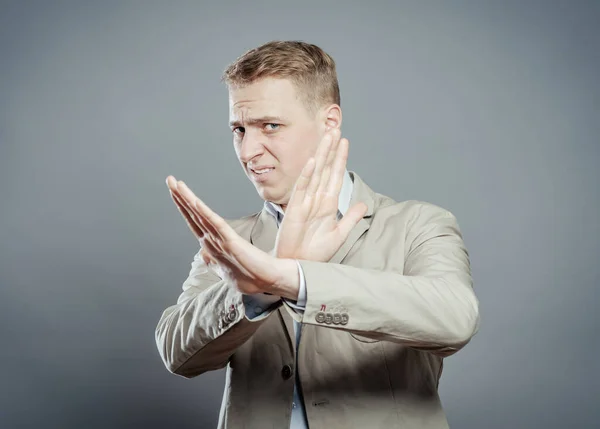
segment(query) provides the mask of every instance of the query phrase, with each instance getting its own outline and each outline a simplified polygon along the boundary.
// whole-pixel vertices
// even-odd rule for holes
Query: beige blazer
[[[307,284],[306,310],[302,316],[281,300],[274,309],[251,321],[246,317],[241,293],[224,281],[196,255],[177,303],[164,311],[156,327],[156,342],[160,354],[169,372],[188,378],[227,366],[226,381],[218,428],[277,429],[289,428],[293,397],[294,371],[298,370],[310,429],[358,428],[363,429],[423,429],[448,427],[437,391],[444,358],[463,348],[479,328],[478,300],[473,292],[469,258],[455,217],[449,211],[431,204],[414,200],[398,202],[372,191],[355,172],[350,172],[354,185],[350,206],[361,200],[369,206],[365,216],[354,228],[344,244],[328,263],[300,260]],[[277,230],[276,220],[263,209],[260,213],[229,222],[240,235],[264,251],[273,251]],[[292,317],[302,321],[301,341],[296,351]],[[298,368],[294,365],[298,352]]]

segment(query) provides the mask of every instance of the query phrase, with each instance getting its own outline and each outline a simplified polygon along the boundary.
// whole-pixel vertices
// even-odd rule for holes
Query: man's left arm
[[[368,338],[403,343],[410,347],[444,356],[454,354],[468,343],[479,327],[479,305],[473,290],[469,259],[456,218],[449,211],[428,208],[418,212],[410,231],[415,235],[407,251],[403,273],[362,268],[345,265],[301,260],[301,275],[305,281],[306,303],[304,311],[294,311],[288,300],[282,300],[293,318],[303,323],[346,330]]]

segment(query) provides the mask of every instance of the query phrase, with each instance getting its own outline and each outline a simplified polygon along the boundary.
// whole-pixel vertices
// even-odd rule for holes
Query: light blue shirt
[[[299,293],[297,301],[293,301],[285,298],[281,298],[277,296],[260,294],[244,295],[243,300],[248,319],[252,319],[260,315],[271,308],[281,299],[285,299],[285,301],[299,313],[303,313],[305,308],[307,296],[306,289],[306,282],[300,263],[296,261],[298,266],[300,281]],[[301,391],[297,367],[298,367],[297,355],[296,357],[295,380],[290,429],[308,429],[308,425],[305,412],[305,407]],[[338,200],[338,220],[342,218],[349,208],[353,187],[353,182],[347,170],[345,172],[342,186]],[[275,217],[278,228],[283,220],[284,213],[280,206],[269,201],[265,201],[265,208],[269,214]],[[301,332],[301,323],[294,321],[294,328],[296,340],[296,350],[298,350]]]

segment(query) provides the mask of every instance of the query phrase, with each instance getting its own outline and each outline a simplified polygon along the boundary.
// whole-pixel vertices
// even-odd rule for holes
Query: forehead
[[[297,90],[294,84],[288,79],[273,78],[265,78],[242,87],[231,87],[229,90],[229,113],[230,119],[236,119],[259,116],[294,116],[302,113],[304,106],[298,96]]]

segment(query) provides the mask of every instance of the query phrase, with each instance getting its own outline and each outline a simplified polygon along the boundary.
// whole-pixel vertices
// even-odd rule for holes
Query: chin
[[[269,189],[261,188],[257,189],[259,196],[265,201],[269,201],[279,205],[286,204],[288,199],[284,196],[279,193],[281,192],[271,192],[274,190]]]
[[[275,196],[269,189],[265,189],[264,187],[256,187],[257,192],[261,199],[265,200],[266,201],[272,201]]]

